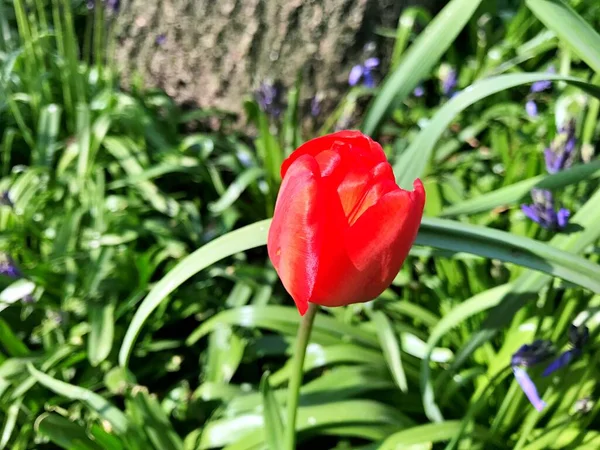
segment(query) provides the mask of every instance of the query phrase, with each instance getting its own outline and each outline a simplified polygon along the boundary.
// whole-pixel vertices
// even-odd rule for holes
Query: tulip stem
[[[302,320],[298,330],[293,357],[291,373],[291,377],[288,386],[287,416],[286,427],[284,436],[285,450],[296,450],[296,419],[298,407],[300,388],[302,384],[304,363],[306,351],[315,317],[319,306],[309,302],[309,307]]]

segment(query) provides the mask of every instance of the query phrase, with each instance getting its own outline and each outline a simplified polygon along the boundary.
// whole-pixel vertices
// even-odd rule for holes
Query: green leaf
[[[79,103],[76,107],[76,119],[77,133],[78,151],[77,174],[80,190],[83,190],[85,185],[89,169],[92,164],[90,151],[91,139],[90,112],[87,104]]]
[[[402,392],[408,392],[408,386],[405,373],[403,368],[400,347],[399,343],[393,328],[387,316],[382,311],[377,311],[372,316],[383,352],[386,361],[392,375],[396,383]]]
[[[365,134],[374,135],[381,123],[386,117],[403,99],[409,95],[421,80],[427,76],[464,27],[480,4],[482,0],[451,0],[418,37],[401,60],[398,68],[386,78],[381,87],[379,92],[367,110],[362,129]]]
[[[131,179],[145,174],[142,166],[135,156],[135,145],[132,140],[124,138],[119,138],[110,136],[103,139],[102,144],[113,156],[121,165],[123,169]],[[179,205],[173,198],[169,197],[162,193],[156,185],[148,180],[141,180],[135,184],[136,188],[148,203],[152,205],[155,209],[168,216],[175,216],[179,210]]]
[[[250,328],[264,328],[273,330],[286,334],[295,335],[299,322],[299,315],[296,308],[273,305],[262,306],[250,305],[223,311],[203,322],[186,340],[186,345],[193,345],[200,339],[223,325],[235,325]],[[311,341],[321,342],[325,344],[333,344],[342,339],[360,343],[368,347],[379,348],[376,336],[363,328],[347,324],[324,314],[320,314],[316,317],[311,336]]]
[[[0,439],[0,450],[4,450],[8,444],[10,440],[12,434],[15,428],[22,403],[22,399],[19,398],[12,403],[8,408],[6,412],[6,417],[4,425]]]
[[[55,104],[51,104],[43,107],[41,111],[38,125],[37,150],[38,159],[37,164],[52,168],[53,163],[53,159],[57,138],[59,133],[61,116],[62,111],[59,105]]]
[[[145,322],[151,314],[167,296],[188,279],[203,269],[224,258],[265,244],[270,220],[264,220],[229,233],[214,240],[192,253],[181,261],[163,278],[155,285],[136,312],[128,328],[119,353],[119,363],[123,366],[127,365],[134,344]]]
[[[270,450],[279,450],[283,448],[283,442],[284,430],[281,415],[280,407],[271,389],[269,382],[269,374],[267,371],[261,379],[260,386],[260,390],[262,395],[263,405],[263,418],[265,426],[266,440]]]
[[[486,310],[498,305],[506,293],[510,291],[511,285],[501,285],[478,294],[454,307],[452,310],[443,317],[433,329],[428,340],[426,354],[422,361],[421,368],[421,377],[420,381],[424,408],[426,414],[429,419],[440,423],[443,419],[441,412],[435,401],[433,386],[430,379],[430,368],[431,356],[436,345],[443,336],[447,334],[450,330],[469,318]]]
[[[421,25],[423,26],[428,24],[431,20],[431,16],[427,10],[419,7],[410,7],[405,9],[399,17],[398,24],[395,36],[395,41],[390,64],[392,71],[397,67],[408,44],[410,36],[412,33],[417,19],[420,19]]]
[[[75,423],[55,413],[47,413],[39,417],[36,422],[36,430],[43,436],[47,437],[52,442],[62,448],[69,450],[123,450],[124,448],[119,439],[113,435],[109,434],[96,425],[94,425],[89,429]]]
[[[443,219],[429,218],[423,218],[420,230],[415,243],[456,252],[466,252],[523,266],[561,278],[587,288],[595,292],[600,292],[600,266],[566,251],[557,249],[550,245],[527,238],[490,228]]]
[[[8,355],[15,357],[22,357],[29,356],[30,352],[28,348],[23,342],[15,333],[6,321],[0,317],[0,343]]]
[[[551,30],[579,56],[584,61],[596,72],[600,74],[600,36],[588,22],[578,15],[576,11],[565,2],[561,0],[526,0],[527,5],[535,15],[545,26]]]
[[[164,411],[155,396],[148,393],[144,388],[134,390],[127,404],[127,410],[137,424],[139,428],[143,429],[156,449],[165,450],[183,450],[183,443],[177,434]]]
[[[115,301],[107,299],[101,302],[97,300],[91,301],[88,307],[88,314],[91,328],[88,343],[88,356],[91,366],[96,367],[108,357],[112,348],[114,335],[114,321]]]
[[[214,213],[219,213],[230,207],[239,197],[247,187],[264,175],[264,171],[260,168],[250,168],[239,175],[229,186],[223,195],[215,202],[209,205],[209,209]]]
[[[78,386],[75,386],[56,379],[36,369],[32,364],[28,364],[27,368],[32,376],[42,385],[56,393],[72,400],[78,400],[84,403],[102,418],[110,423],[114,430],[120,433],[125,433],[129,425],[128,420],[124,413],[98,394]]]
[[[349,400],[338,402],[333,402],[320,405],[300,407],[298,413],[297,428],[302,439],[302,432],[313,429],[318,429],[322,434],[329,428],[338,428],[344,426],[360,426],[377,427],[383,425],[387,431],[405,426],[412,425],[413,421],[401,413],[396,408],[370,400]],[[199,449],[225,446],[232,443],[228,450],[236,450],[249,449],[265,442],[264,424],[261,413],[253,413],[230,418],[226,418],[212,421],[206,425],[203,432]],[[362,432],[358,437],[364,436]]]
[[[431,448],[432,444],[449,440],[457,433],[461,431],[461,421],[447,421],[433,424],[428,424],[412,427],[398,432],[392,435],[384,441],[381,445],[377,447],[377,450],[407,450],[426,449]],[[486,440],[492,440],[491,433],[478,425],[472,433],[472,435],[477,436]]]
[[[600,88],[581,79],[546,73],[534,73],[524,74],[515,74],[501,75],[479,81],[468,87],[445,104],[419,133],[408,148],[401,154],[394,165],[394,170],[398,184],[405,189],[411,189],[414,180],[423,176],[426,168],[432,157],[436,143],[457,115],[469,106],[486,97],[510,88],[543,80],[560,81],[565,81],[584,90],[596,97],[600,97]]]
[[[283,131],[284,151],[286,157],[301,144],[301,129],[300,106],[300,95],[302,83],[302,73],[298,72],[294,86],[288,91],[288,104],[286,110],[283,126]]]

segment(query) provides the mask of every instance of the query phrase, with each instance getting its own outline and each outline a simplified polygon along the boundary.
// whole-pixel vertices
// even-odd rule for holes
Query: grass
[[[532,0],[510,7],[486,0],[471,11],[456,0],[434,20],[419,10],[408,9],[397,30],[378,30],[397,39],[392,70],[373,91],[359,86],[350,90],[330,117],[320,117],[312,134],[301,133],[300,83],[289,89],[287,112],[276,120],[249,99],[244,106],[257,131],[254,136],[232,131],[229,114],[211,111],[184,111],[162,92],[135,86],[128,93],[118,88],[118,75],[102,52],[110,32],[65,0],[0,3],[0,192],[0,251],[17,263],[22,278],[0,277],[0,449],[277,449],[293,345],[299,317],[270,264],[263,244],[278,188],[280,162],[298,143],[343,124],[377,133],[401,184],[422,176],[429,196],[418,242],[392,286],[372,303],[327,310],[318,315],[308,352],[298,418],[299,448],[372,449],[592,449],[600,447],[597,394],[598,352],[600,173],[593,149],[598,139],[598,33],[600,6],[582,1]],[[510,371],[511,355],[536,339],[550,339],[558,352],[567,348],[570,324],[586,324],[592,333],[580,358],[547,378],[536,365],[528,370],[547,406],[540,414],[530,405]],[[552,189],[557,203],[571,210],[570,225],[564,231],[547,230],[527,219],[519,208],[534,186]],[[571,169],[552,175],[545,171],[543,151],[557,135],[557,125],[575,119],[578,156]],[[443,94],[437,70],[443,64],[457,69],[457,96]],[[531,94],[530,83],[552,78],[551,89]],[[525,101],[537,102],[538,116],[527,116]],[[208,120],[218,114],[220,129],[208,128]],[[416,33],[415,18],[433,34]],[[449,47],[432,51],[432,43],[444,41]],[[412,94],[418,84],[426,90],[422,97]],[[565,21],[589,26],[564,27]]]

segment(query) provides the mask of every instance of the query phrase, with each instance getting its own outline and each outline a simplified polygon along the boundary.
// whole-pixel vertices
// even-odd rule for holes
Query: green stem
[[[294,351],[291,376],[288,388],[287,415],[285,434],[285,450],[296,450],[296,420],[298,405],[300,388],[302,384],[303,376],[303,369],[306,351],[316,313],[318,309],[318,305],[310,303],[308,309],[301,322],[298,332]]]

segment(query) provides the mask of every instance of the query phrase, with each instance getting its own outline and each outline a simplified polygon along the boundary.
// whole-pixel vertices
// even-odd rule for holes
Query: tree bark
[[[348,74],[352,66],[365,60],[364,47],[367,42],[379,40],[374,31],[377,26],[395,28],[402,9],[415,4],[431,8],[444,2],[437,0],[161,0],[124,0],[114,23],[114,35],[117,40],[115,56],[118,67],[122,70],[126,86],[136,74],[141,75],[147,86],[162,88],[179,102],[240,112],[243,100],[264,81],[279,81],[286,87],[292,86],[300,70],[303,77],[303,97],[308,98],[318,93],[325,98],[334,99],[347,87]],[[381,57],[384,64],[391,51],[391,39],[376,46],[375,56]]]

